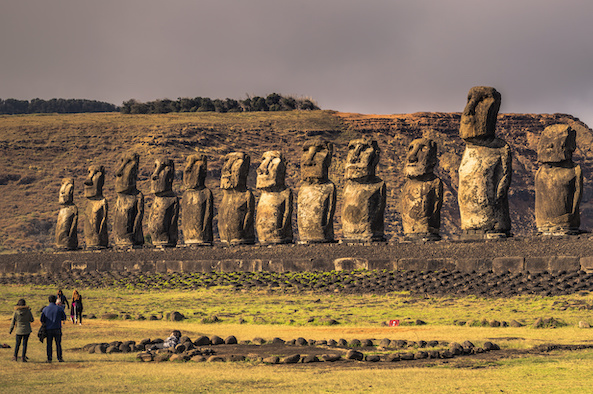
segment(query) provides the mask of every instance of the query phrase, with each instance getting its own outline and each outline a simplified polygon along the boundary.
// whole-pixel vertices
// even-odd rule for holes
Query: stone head
[[[376,169],[380,156],[380,150],[376,141],[368,138],[350,140],[348,147],[348,153],[345,168],[345,179],[367,179],[375,176]]]
[[[277,187],[280,188],[284,188],[285,184],[285,180],[286,164],[282,153],[278,151],[267,151],[262,156],[262,162],[257,170],[257,174],[256,187],[259,189],[264,189]]]
[[[437,145],[434,140],[427,138],[414,139],[409,145],[406,158],[405,169],[404,169],[406,176],[410,178],[419,177],[423,175],[432,173],[434,168],[437,163]]]
[[[501,94],[492,87],[476,86],[471,88],[468,94],[468,101],[461,117],[460,130],[460,137],[465,140],[474,138],[479,139],[491,139],[495,137],[495,132],[497,117],[501,102]]]
[[[104,166],[96,165],[91,165],[88,169],[88,174],[84,182],[84,196],[87,198],[99,197],[102,196],[105,176],[105,170]]]
[[[572,160],[572,155],[576,147],[576,131],[569,126],[564,124],[556,124],[545,128],[540,137],[538,148],[538,160],[543,163],[552,163]]]
[[[199,189],[205,187],[205,181],[207,174],[207,156],[203,154],[194,154],[196,155],[191,155],[187,158],[183,177],[184,183],[187,189]]]
[[[126,153],[120,157],[119,164],[115,173],[116,177],[115,190],[118,193],[133,193],[136,189],[136,183],[139,165],[139,155],[136,153]]]
[[[59,203],[63,205],[68,205],[73,203],[74,182],[73,179],[68,177],[62,179],[61,187],[59,193]]]
[[[319,180],[324,181],[328,179],[328,173],[333,151],[333,144],[319,139],[315,139],[304,142],[301,160],[301,177],[303,181]]]
[[[242,152],[234,152],[227,154],[224,158],[224,162],[221,175],[221,189],[246,189],[247,185],[247,180],[250,164],[250,157],[246,154]]]
[[[154,170],[151,176],[151,192],[156,194],[170,192],[172,191],[173,182],[175,175],[175,169],[173,160],[159,158],[155,160]]]

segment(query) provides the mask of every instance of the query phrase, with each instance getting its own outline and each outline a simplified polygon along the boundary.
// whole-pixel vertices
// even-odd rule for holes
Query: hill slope
[[[307,139],[318,135],[335,143],[335,153],[329,177],[338,185],[338,200],[343,183],[343,165],[348,141],[362,134],[369,134],[378,140],[382,152],[378,175],[388,183],[388,209],[386,215],[386,231],[392,238],[401,233],[401,223],[396,208],[400,190],[405,180],[402,171],[406,147],[412,139],[427,135],[438,141],[440,161],[437,171],[445,184],[442,231],[445,235],[458,233],[459,217],[456,200],[457,171],[464,145],[457,134],[460,113],[421,113],[401,115],[368,115],[337,113],[330,111],[293,111],[272,113],[182,113],[154,115],[89,114],[0,116],[0,236],[0,251],[19,250],[43,250],[52,247],[54,226],[59,207],[57,196],[62,176],[72,176],[75,180],[75,201],[81,213],[85,203],[82,193],[82,182],[89,164],[103,164],[107,169],[105,196],[113,203],[115,196],[113,189],[114,171],[119,155],[128,150],[137,151],[141,157],[139,187],[147,196],[147,212],[152,201],[148,181],[156,156],[167,156],[175,160],[177,171],[175,190],[182,194],[182,169],[186,156],[197,151],[206,153],[210,160],[207,184],[215,193],[215,205],[222,199],[218,185],[223,155],[239,149],[251,155],[250,187],[255,185],[255,171],[265,150],[283,150],[288,162],[287,182],[294,190],[298,190],[301,145]],[[575,160],[582,165],[585,178],[589,176],[593,161],[593,133],[586,125],[569,115],[500,114],[497,134],[511,145],[513,152],[513,178],[510,200],[514,234],[528,234],[534,231],[534,202],[533,179],[537,167],[536,150],[539,135],[546,126],[557,123],[569,123],[578,133]],[[593,212],[590,199],[592,189],[585,181],[585,192],[581,208],[583,228],[593,228]],[[335,221],[337,237],[340,238],[340,208],[339,203]]]

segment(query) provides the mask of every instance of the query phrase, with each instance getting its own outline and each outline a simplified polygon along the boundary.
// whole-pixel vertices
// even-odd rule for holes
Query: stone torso
[[[149,219],[149,230],[153,245],[158,246],[176,246],[178,239],[178,228],[179,206],[179,200],[177,196],[155,196],[152,207]]]
[[[537,171],[535,179],[535,189],[536,193],[535,204],[536,224],[539,231],[544,232],[550,231],[554,229],[578,229],[580,225],[579,205],[582,192],[583,177],[581,169],[578,164],[568,168],[546,165],[542,165]]]
[[[496,139],[488,146],[467,144],[462,159],[459,169],[459,185],[458,196],[462,230],[482,232],[508,232],[511,227],[508,204],[508,190],[511,174],[511,156],[509,147],[503,140]]]
[[[334,240],[333,218],[335,210],[336,196],[336,188],[334,184],[330,182],[316,184],[304,183],[301,187],[298,194],[298,221],[299,237],[301,242],[329,242]]]
[[[438,177],[434,177],[430,180],[421,180],[414,178],[408,179],[404,185],[401,195],[401,210],[403,230],[405,234],[438,234],[440,226],[440,209],[442,205],[443,185],[442,181]]]
[[[78,245],[77,227],[78,221],[78,210],[76,205],[66,205],[61,208],[59,212],[56,227],[56,233],[55,235],[57,248],[73,250],[73,249],[77,249]]]
[[[123,246],[141,245],[145,242],[142,229],[142,222],[144,211],[144,196],[140,191],[135,194],[118,193],[115,206],[113,231],[115,244]]]
[[[193,189],[188,190],[184,193],[181,201],[182,223],[182,229],[184,237],[185,244],[211,244],[213,240],[212,222],[213,212],[213,196],[211,190],[204,188],[199,190]]]
[[[292,225],[292,216],[293,194],[291,189],[287,188],[278,192],[262,191],[257,207],[256,224],[256,229],[258,237],[260,243],[267,244],[289,243],[293,240]]]
[[[85,218],[84,227],[86,248],[93,247],[103,248],[108,246],[108,233],[107,229],[108,209],[108,204],[106,198],[94,198],[92,199],[87,199],[87,204],[85,212]]]
[[[380,241],[384,240],[384,214],[386,203],[386,187],[385,182],[381,181],[374,183],[364,183],[348,180],[346,183],[343,194],[342,221],[342,226],[343,236],[345,240],[359,241]]]
[[[233,189],[224,189],[223,196],[218,212],[219,219],[218,224],[221,241],[230,244],[255,243],[254,217],[255,205],[254,195],[250,190],[240,191]]]

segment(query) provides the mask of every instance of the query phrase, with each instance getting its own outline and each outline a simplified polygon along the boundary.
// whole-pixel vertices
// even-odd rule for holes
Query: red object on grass
[[[395,327],[399,326],[400,322],[400,320],[396,319],[394,320],[390,320],[389,322],[389,326],[391,327]]]

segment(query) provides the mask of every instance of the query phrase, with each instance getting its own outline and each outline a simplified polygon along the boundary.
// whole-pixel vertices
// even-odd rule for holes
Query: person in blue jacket
[[[66,315],[63,307],[56,305],[57,296],[53,295],[48,297],[49,305],[43,308],[40,321],[46,325],[47,337],[47,362],[52,363],[52,350],[53,340],[56,344],[56,354],[59,362],[63,362],[61,341],[62,339],[61,322],[66,320]]]

